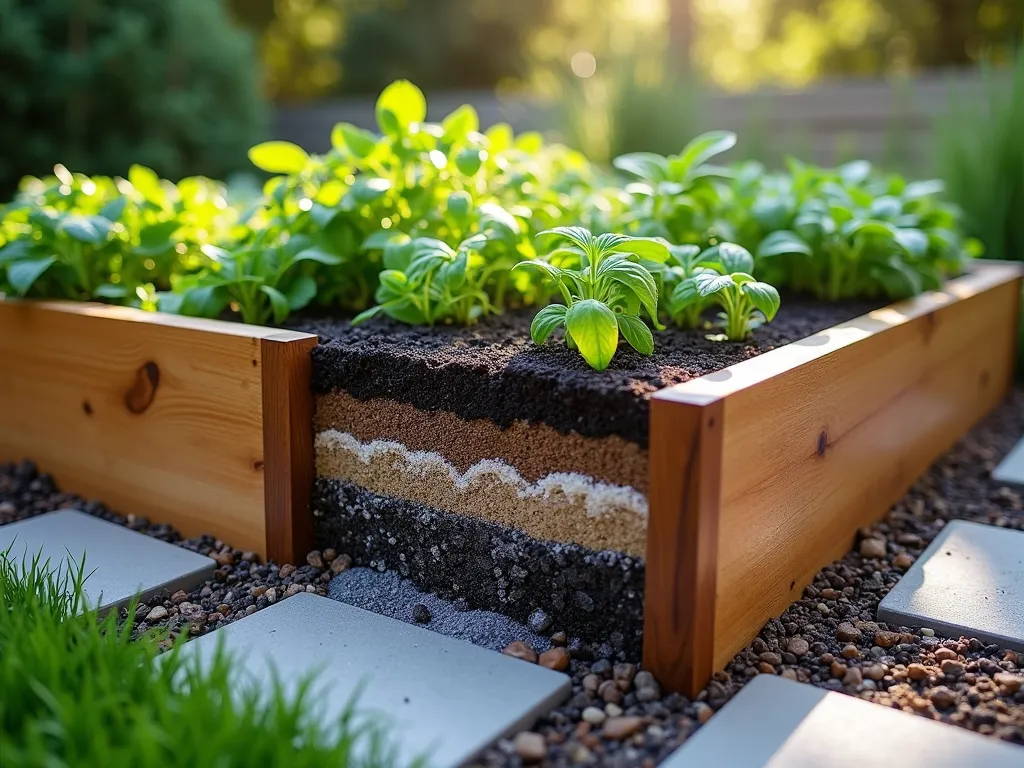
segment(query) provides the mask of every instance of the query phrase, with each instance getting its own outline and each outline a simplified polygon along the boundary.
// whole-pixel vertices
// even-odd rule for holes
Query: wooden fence
[[[934,147],[933,121],[949,109],[952,95],[958,108],[977,101],[984,85],[977,73],[941,73],[900,80],[846,80],[825,82],[803,90],[772,89],[746,94],[703,93],[698,96],[701,129],[722,128],[737,131],[747,155],[774,162],[789,153],[818,163],[833,163],[860,156],[903,170],[929,171]],[[293,141],[312,151],[327,150],[332,125],[342,120],[371,129],[374,125],[374,104],[371,98],[355,98],[277,109],[273,127],[274,137]],[[560,122],[559,105],[524,96],[500,97],[489,91],[430,93],[428,119],[439,119],[463,102],[475,105],[485,126],[504,120],[519,130],[536,129],[557,132]]]

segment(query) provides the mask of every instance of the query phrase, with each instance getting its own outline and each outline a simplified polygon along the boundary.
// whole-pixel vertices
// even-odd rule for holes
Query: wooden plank
[[[298,452],[274,450],[266,467],[264,436],[264,383],[279,366],[279,355],[270,354],[271,371],[264,371],[264,344],[308,347],[316,338],[301,333],[282,338],[280,330],[89,304],[5,300],[0,302],[0,460],[31,458],[54,475],[66,490],[105,501],[113,508],[172,524],[186,536],[210,533],[241,548],[268,555],[267,500],[288,496],[295,501],[294,490],[265,487],[265,478],[287,475],[276,462],[296,459]],[[296,428],[303,412],[295,384],[305,369],[293,360],[291,377],[278,394],[269,393],[270,403],[284,403],[269,421],[278,431]]]
[[[314,450],[314,399],[312,389],[312,362],[311,353],[317,342],[315,337],[299,333],[284,332],[261,340],[264,425],[265,486],[267,557],[280,562],[301,562],[312,548],[314,539],[311,498],[315,475]]]
[[[649,515],[644,616],[644,664],[656,670],[661,683],[675,690],[694,690],[710,677],[714,645],[714,600],[718,567],[718,508],[723,433],[725,429],[722,399],[705,405],[683,403],[654,395],[651,406]]]
[[[858,528],[881,518],[938,456],[999,402],[1011,388],[1022,266],[990,262],[949,283],[946,289],[891,306],[713,374],[659,392],[654,401],[692,408],[722,408],[720,464],[705,458],[720,493],[703,503],[717,518],[718,537],[714,557],[700,552],[701,563],[714,560],[713,652],[706,654],[707,627],[696,624],[673,636],[662,620],[645,625],[645,664],[672,686],[692,695],[754,637],[766,621],[786,608],[821,567],[848,552]],[[691,449],[668,440],[655,443],[654,436],[674,427],[663,406],[652,406],[651,539],[658,539],[669,528],[659,517],[670,512],[673,475],[655,470],[690,455]],[[706,604],[709,596],[680,594],[660,566],[648,574],[646,599],[661,614],[688,610],[692,603]],[[691,583],[690,590],[702,589],[710,580],[705,575]],[[703,670],[698,676],[680,675],[677,670]],[[660,652],[674,643],[680,656]]]

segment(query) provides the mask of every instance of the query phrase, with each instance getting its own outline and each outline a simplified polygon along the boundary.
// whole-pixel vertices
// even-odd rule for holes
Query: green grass
[[[287,695],[281,682],[269,680],[260,693],[253,686],[239,690],[232,684],[235,661],[222,650],[201,665],[196,655],[182,655],[179,641],[155,663],[166,635],[150,632],[133,641],[134,605],[128,608],[126,618],[113,611],[102,617],[84,604],[81,587],[86,575],[84,567],[56,572],[39,559],[15,561],[8,552],[0,552],[0,752],[3,768],[62,768],[66,766],[230,768],[251,766],[376,768],[396,764],[395,754],[378,723],[358,716],[351,705],[337,723],[321,723],[310,714],[315,703],[313,678],[302,680],[297,691]]]

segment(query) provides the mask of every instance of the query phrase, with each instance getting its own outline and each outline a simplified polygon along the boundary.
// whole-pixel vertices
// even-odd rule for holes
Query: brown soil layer
[[[437,453],[412,453],[400,443],[385,441],[360,442],[350,434],[329,430],[316,434],[316,476],[353,483],[376,494],[419,503],[449,513],[486,520],[520,530],[538,540],[577,544],[596,551],[617,550],[642,558],[646,549],[647,499],[635,489],[599,483],[579,474],[548,475],[535,483],[525,479],[504,462],[480,461],[463,474]]]
[[[466,420],[487,419],[506,429],[519,421],[545,424],[564,434],[574,432],[587,437],[618,436],[645,448],[648,442],[649,397],[655,391],[726,367],[856,317],[884,305],[884,301],[826,303],[785,300],[775,321],[756,330],[751,341],[740,343],[708,341],[706,332],[671,329],[656,333],[655,354],[644,357],[622,343],[608,370],[593,372],[578,353],[568,349],[559,334],[539,347],[530,340],[529,329],[535,310],[520,311],[489,318],[472,327],[409,327],[383,317],[353,328],[347,320],[304,319],[294,322],[296,328],[319,334],[321,343],[314,351],[314,387],[319,394],[342,389],[358,399],[389,398],[428,411],[448,411]]]
[[[505,429],[486,419],[465,420],[448,411],[424,411],[407,404],[385,399],[358,400],[345,391],[317,395],[315,425],[316,432],[331,429],[346,432],[364,442],[383,439],[399,442],[410,450],[438,453],[462,473],[485,458],[499,460],[513,467],[527,480],[535,481],[556,472],[575,472],[615,485],[630,486],[641,492],[647,491],[647,452],[635,444],[616,436],[585,438],[574,432],[562,434],[548,426],[517,421]]]

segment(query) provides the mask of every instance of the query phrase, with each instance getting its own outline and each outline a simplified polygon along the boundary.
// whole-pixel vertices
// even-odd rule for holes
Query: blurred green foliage
[[[235,27],[220,0],[0,0],[0,182],[0,196],[7,198],[21,176],[45,174],[59,161],[86,173],[126,173],[133,162],[147,165],[162,175],[175,178],[201,173],[221,177],[245,165],[246,149],[261,137],[264,115],[257,60],[249,34]]]
[[[963,224],[967,231],[983,243],[986,257],[1009,260],[1024,260],[1024,145],[1024,52],[1008,71],[985,67],[985,88],[952,94],[949,111],[937,121],[936,130],[939,137],[938,167],[947,184],[949,198],[963,210]],[[1018,372],[1024,376],[1024,319],[1023,317]]]

